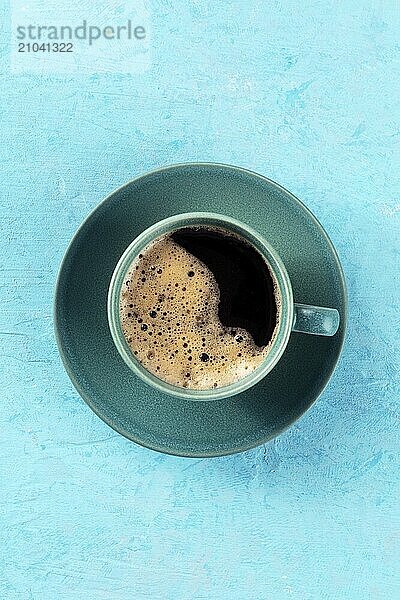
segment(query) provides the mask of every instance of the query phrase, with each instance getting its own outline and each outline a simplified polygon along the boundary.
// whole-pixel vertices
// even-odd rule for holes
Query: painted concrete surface
[[[0,152],[0,390],[0,598],[38,599],[265,600],[399,599],[399,442],[400,136],[399,113],[400,14],[397,2],[231,2],[153,0],[150,4],[152,65],[142,73],[20,74],[10,72],[7,38],[1,46],[1,93],[2,140]],[[139,173],[160,165],[189,160],[213,160],[241,165],[261,172],[290,189],[310,207],[325,226],[339,252],[347,276],[351,319],[342,360],[323,396],[299,422],[272,443],[241,455],[212,460],[192,460],[164,456],[134,445],[112,431],[92,413],[75,392],[59,361],[52,330],[52,298],[57,269],[68,242],[83,218],[107,193]],[[7,24],[8,8],[0,8]]]

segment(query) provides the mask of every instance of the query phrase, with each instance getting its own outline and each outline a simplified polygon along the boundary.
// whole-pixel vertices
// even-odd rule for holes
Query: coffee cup
[[[270,373],[284,353],[292,332],[325,336],[336,335],[340,320],[337,309],[294,303],[291,282],[285,266],[276,251],[260,233],[231,217],[212,213],[195,212],[176,215],[158,222],[141,233],[127,248],[116,265],[109,287],[108,300],[108,322],[116,348],[129,368],[146,383],[164,393],[194,401],[208,401],[231,397],[255,385]],[[235,304],[235,310],[220,311],[221,303],[229,307]],[[251,324],[251,335],[243,324]],[[231,276],[219,279],[222,272]]]

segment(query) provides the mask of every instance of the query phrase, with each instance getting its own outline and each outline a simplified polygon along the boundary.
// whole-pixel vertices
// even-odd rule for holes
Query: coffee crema
[[[180,387],[201,390],[227,386],[248,375],[261,365],[268,353],[276,335],[280,316],[280,299],[277,284],[261,254],[242,237],[222,228],[204,225],[184,227],[153,241],[130,265],[120,296],[120,316],[123,333],[133,353],[144,368],[165,382]]]

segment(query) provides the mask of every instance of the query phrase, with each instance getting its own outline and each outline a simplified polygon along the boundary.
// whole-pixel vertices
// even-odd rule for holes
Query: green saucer
[[[290,193],[274,182],[244,169],[218,164],[184,164],[165,168],[141,176],[111,194],[89,215],[72,240],[62,263],[57,284],[55,302],[55,326],[58,345],[66,370],[79,393],[96,414],[118,432],[141,445],[170,454],[193,457],[215,456],[243,451],[263,443],[280,433],[308,409],[325,387],[336,365],[343,343],[347,317],[347,299],[344,277],[335,249],[319,223],[306,207]],[[107,293],[112,273],[123,251],[138,234],[156,222],[171,215],[193,211],[218,212],[242,221],[260,232],[279,253],[289,273],[296,302],[338,308],[342,323],[337,334],[331,338],[292,333],[287,349],[275,369],[253,388],[231,398],[209,402],[194,402],[162,394],[143,383],[126,366],[114,345],[107,322]]]

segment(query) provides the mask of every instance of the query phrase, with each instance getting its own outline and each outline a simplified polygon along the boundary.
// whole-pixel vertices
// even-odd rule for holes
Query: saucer
[[[338,256],[326,233],[311,212],[289,192],[267,178],[243,169],[225,165],[201,163],[175,165],[142,175],[112,193],[88,216],[71,241],[60,268],[55,295],[55,326],[57,342],[64,365],[76,389],[95,413],[114,429],[131,440],[148,448],[175,455],[193,457],[210,457],[243,451],[264,443],[283,431],[307,410],[326,386],[338,360],[343,343],[347,318],[347,299],[345,282]],[[334,338],[292,333],[285,353],[271,373],[255,386],[232,398],[205,402],[190,401],[166,395],[148,386],[136,377],[125,364],[113,343],[107,320],[107,291],[113,271],[124,250],[137,235],[154,223],[175,214],[198,211],[222,213],[246,223],[261,233],[279,253],[289,273],[296,302],[336,308],[341,316],[341,327]]]

